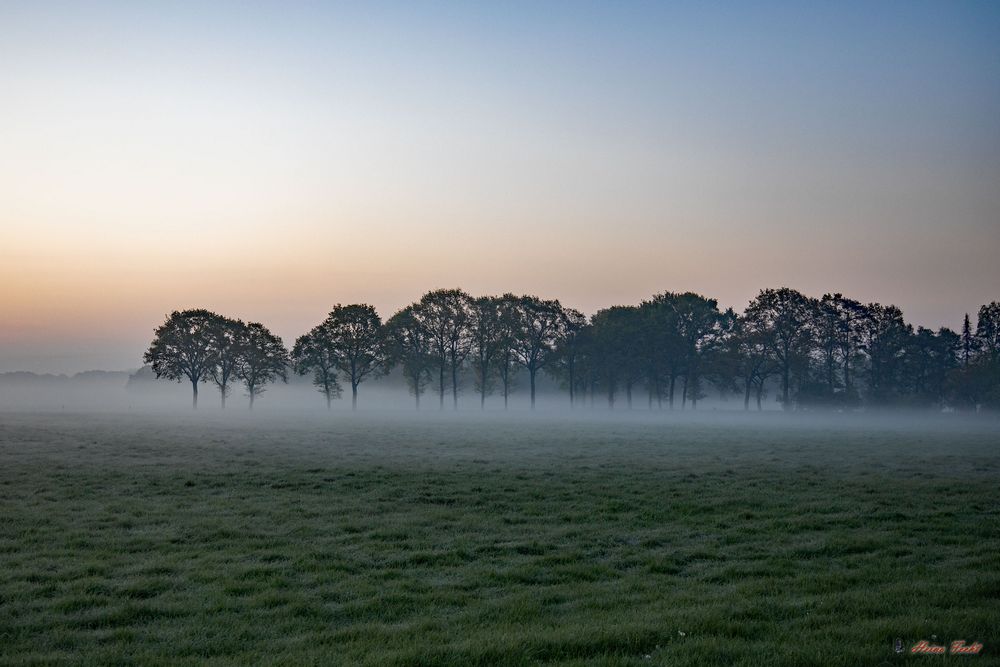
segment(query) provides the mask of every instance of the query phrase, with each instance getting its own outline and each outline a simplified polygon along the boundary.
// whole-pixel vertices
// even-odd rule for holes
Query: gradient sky
[[[1000,2],[648,3],[612,2],[384,3],[8,3],[0,1],[0,370],[66,371],[136,368],[153,329],[171,309],[200,306],[268,324],[290,343],[338,302],[367,301],[386,316],[430,288],[460,286],[473,293],[535,292],[589,312],[614,303],[634,303],[657,291],[695,290],[741,310],[761,287],[790,285],[817,297],[828,290],[899,305],[914,324],[959,326],[962,314],[1000,295]]]

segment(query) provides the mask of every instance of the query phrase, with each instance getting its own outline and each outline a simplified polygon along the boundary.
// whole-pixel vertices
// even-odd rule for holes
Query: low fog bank
[[[376,425],[380,422],[471,423],[550,423],[615,423],[697,425],[732,427],[834,429],[872,428],[910,431],[963,429],[1000,431],[1000,415],[993,413],[969,413],[892,410],[803,410],[784,412],[776,398],[769,398],[763,411],[745,411],[738,396],[709,396],[698,402],[697,409],[662,406],[643,397],[635,397],[631,408],[622,402],[612,408],[599,397],[586,397],[571,407],[567,393],[552,381],[540,383],[535,411],[531,410],[527,389],[517,386],[505,411],[501,395],[488,396],[484,409],[472,386],[459,392],[457,411],[450,391],[446,392],[443,409],[438,392],[431,387],[421,396],[420,409],[402,379],[392,375],[361,384],[357,411],[352,413],[349,389],[329,407],[308,378],[290,377],[288,382],[269,386],[264,394],[258,397],[251,412],[247,396],[234,388],[223,410],[218,390],[211,384],[200,384],[198,409],[192,411],[191,384],[157,380],[143,370],[136,372],[88,372],[72,376],[23,373],[0,373],[0,415],[14,413],[104,415],[110,418],[157,418],[252,428],[288,428],[298,424],[310,427],[341,423]]]

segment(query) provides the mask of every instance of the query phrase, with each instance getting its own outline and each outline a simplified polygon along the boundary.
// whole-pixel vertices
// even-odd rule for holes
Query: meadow
[[[334,415],[311,416],[0,413],[0,665],[208,664],[217,665],[763,665],[996,664],[1000,629],[1000,426],[989,420],[835,418],[637,415],[630,419],[528,415]],[[908,646],[918,640],[983,642],[979,657],[898,655],[892,647],[898,637]]]

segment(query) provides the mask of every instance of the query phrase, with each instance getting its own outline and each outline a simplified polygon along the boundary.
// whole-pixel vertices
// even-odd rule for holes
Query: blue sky
[[[959,326],[961,315],[1000,294],[1000,4],[964,2],[720,3],[42,3],[0,3],[0,280],[0,369],[59,370],[133,366],[156,322],[170,309],[198,304],[269,324],[289,339],[309,327],[336,302],[371,301],[385,316],[430,288],[459,285],[473,292],[534,291],[588,311],[613,303],[632,303],[661,290],[696,290],[741,309],[760,287],[790,285],[817,296],[828,290],[899,305],[918,324]]]

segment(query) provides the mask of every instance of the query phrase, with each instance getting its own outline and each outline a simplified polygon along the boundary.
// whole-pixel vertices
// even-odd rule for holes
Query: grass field
[[[302,422],[241,418],[0,414],[0,664],[271,664],[474,665],[550,663],[612,665],[762,665],[995,664],[1000,646],[1000,437],[996,422],[947,428],[939,422],[859,424],[848,418],[810,426],[795,417],[780,425],[761,419],[682,420],[668,417],[617,422],[531,418],[378,420],[358,414]],[[984,642],[980,657],[897,656],[891,648],[897,636],[908,644],[931,637]]]

